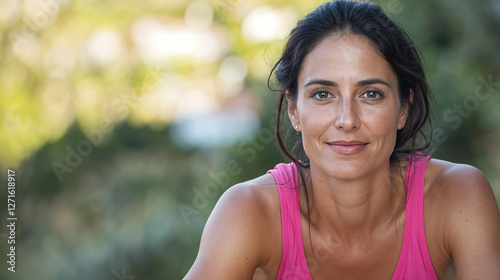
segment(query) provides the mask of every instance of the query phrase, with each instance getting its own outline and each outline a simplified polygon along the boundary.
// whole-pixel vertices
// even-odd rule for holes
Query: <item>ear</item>
[[[408,101],[404,102],[401,106],[401,110],[400,115],[398,119],[397,129],[399,130],[403,129],[406,123],[408,117],[410,104],[413,103],[414,94],[413,89],[410,88],[410,92]]]
[[[288,89],[285,93],[286,98],[288,106],[288,115],[290,120],[293,127],[296,131],[301,132],[300,122],[299,121],[298,114],[297,110],[296,103],[291,100]]]

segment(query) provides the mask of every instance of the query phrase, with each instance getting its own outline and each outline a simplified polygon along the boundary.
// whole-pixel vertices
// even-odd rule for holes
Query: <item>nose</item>
[[[355,129],[359,128],[360,124],[360,120],[358,116],[354,102],[350,100],[345,100],[345,99],[338,103],[338,104],[335,122],[335,127],[340,130],[349,131],[355,130]]]

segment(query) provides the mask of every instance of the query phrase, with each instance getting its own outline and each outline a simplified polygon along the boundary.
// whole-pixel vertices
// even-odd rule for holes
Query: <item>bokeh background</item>
[[[267,77],[280,52],[287,34],[298,20],[324,1],[272,0],[144,0],[140,1],[80,0],[0,0],[0,229],[0,279],[129,279],[180,279],[190,267],[196,255],[203,227],[219,196],[231,185],[260,175],[283,160],[273,140],[276,95],[266,87]],[[500,35],[500,2],[496,0],[471,1],[467,0],[376,0],[393,19],[406,29],[423,53],[438,106],[435,112],[436,157],[477,166],[487,176],[496,194],[500,199]],[[16,171],[16,273],[7,271],[7,168]]]

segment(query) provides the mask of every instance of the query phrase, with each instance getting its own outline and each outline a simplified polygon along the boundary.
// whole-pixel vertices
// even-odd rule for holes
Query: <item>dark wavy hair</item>
[[[360,35],[368,39],[391,66],[398,79],[399,96],[401,104],[408,103],[409,107],[407,122],[403,129],[397,131],[395,147],[390,157],[391,163],[408,159],[409,154],[422,153],[431,145],[431,140],[422,130],[425,124],[430,121],[430,103],[433,99],[431,91],[427,82],[420,54],[410,37],[393,21],[387,16],[377,4],[368,2],[345,1],[326,2],[307,15],[304,19],[300,20],[290,34],[281,57],[274,66],[269,77],[268,84],[271,90],[270,84],[273,73],[280,88],[272,90],[279,92],[277,107],[276,138],[279,146],[284,155],[295,163],[305,190],[304,169],[309,167],[309,159],[304,151],[301,133],[297,133],[289,124],[286,130],[282,128],[285,116],[284,111],[285,95],[288,90],[291,102],[296,102],[298,89],[298,78],[304,58],[325,38],[335,33]],[[410,93],[413,89],[413,97],[410,101]],[[292,147],[291,151],[287,148],[287,144]],[[308,202],[307,190],[305,196]]]

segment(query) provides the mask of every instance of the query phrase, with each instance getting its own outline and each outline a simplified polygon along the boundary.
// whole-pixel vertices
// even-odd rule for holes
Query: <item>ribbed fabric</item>
[[[423,214],[423,196],[425,169],[429,157],[415,157],[409,163],[407,168],[406,183],[408,190],[404,238],[400,257],[392,279],[416,279],[438,279],[434,270],[428,251],[425,236]],[[277,182],[281,206],[282,240],[283,251],[277,279],[309,280],[313,279],[308,268],[303,247],[299,198],[299,184],[297,168],[294,163],[287,164],[279,163],[274,169],[267,172],[272,174]]]

